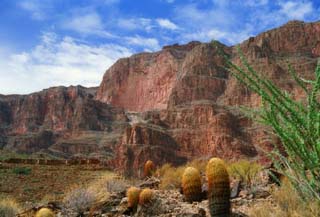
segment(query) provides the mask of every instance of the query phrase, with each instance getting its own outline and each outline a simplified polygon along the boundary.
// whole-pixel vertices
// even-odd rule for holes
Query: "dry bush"
[[[15,200],[7,198],[6,199],[2,199],[0,202],[0,217],[13,217],[17,215],[19,213],[20,209],[19,205],[17,204]]]
[[[320,216],[320,206],[317,202],[311,201],[303,201],[299,196],[296,190],[291,185],[288,180],[284,180],[281,187],[274,190],[272,194],[275,204],[272,206],[269,202],[265,202],[254,207],[249,210],[249,216],[256,217],[316,217]]]
[[[107,191],[111,193],[114,193],[123,192],[130,186],[128,182],[123,178],[119,178],[121,179],[112,179],[108,180],[105,184],[106,184],[105,186]]]
[[[240,181],[241,181],[244,186],[249,188],[253,186],[254,181],[256,181],[258,173],[262,170],[262,166],[254,162],[251,162],[247,160],[241,160],[236,162],[235,162],[228,166],[228,171],[230,175],[230,176]]]
[[[156,171],[156,173],[160,178],[161,180],[160,185],[160,189],[176,189],[181,187],[181,180],[185,167],[186,166],[174,167],[169,164],[164,164],[163,166]]]
[[[78,214],[81,214],[86,211],[96,203],[98,199],[94,192],[93,192],[88,189],[79,187],[75,187],[67,193],[63,200],[66,210],[74,212]]]
[[[194,159],[196,160],[192,160],[192,161],[187,163],[186,166],[187,167],[193,167],[197,169],[200,173],[201,174],[205,174],[206,168],[206,166],[208,162],[208,160],[198,159]]]

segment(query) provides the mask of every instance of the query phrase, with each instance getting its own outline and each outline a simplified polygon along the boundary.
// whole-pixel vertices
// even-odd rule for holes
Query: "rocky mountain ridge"
[[[153,53],[142,53],[118,60],[105,74],[99,88],[86,88],[79,86],[49,88],[40,92],[27,95],[0,96],[0,148],[29,153],[42,151],[64,157],[78,156],[107,158],[110,166],[129,173],[136,171],[146,160],[150,159],[159,164],[166,162],[177,164],[193,158],[217,156],[231,159],[245,157],[263,160],[263,149],[269,149],[272,143],[277,141],[268,139],[265,130],[255,127],[252,122],[243,116],[237,107],[241,105],[257,107],[260,103],[259,97],[237,82],[226,70],[226,61],[220,54],[222,49],[236,64],[240,63],[236,47],[229,47],[217,42],[206,43],[192,42],[185,45],[166,46],[160,51]],[[317,61],[320,56],[320,22],[308,23],[292,21],[283,26],[250,38],[239,45],[242,51],[254,68],[296,97],[303,99],[303,92],[297,87],[287,71],[287,60],[291,63],[299,75],[307,79],[312,77]]]

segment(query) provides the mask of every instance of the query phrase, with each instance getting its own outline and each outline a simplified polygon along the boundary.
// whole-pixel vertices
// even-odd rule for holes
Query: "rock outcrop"
[[[188,159],[215,156],[230,158],[246,157],[260,159],[263,155],[263,149],[270,149],[272,142],[279,142],[274,138],[270,140],[264,130],[255,126],[251,121],[244,117],[238,107],[240,105],[255,107],[260,106],[260,98],[238,82],[226,69],[226,60],[221,55],[222,50],[235,63],[240,64],[239,55],[236,47],[229,47],[215,41],[210,43],[191,42],[185,45],[166,46],[160,51],[153,53],[142,53],[118,60],[104,75],[101,84],[98,88],[68,87],[51,88],[37,93],[23,96],[0,96],[0,147],[23,152],[35,152],[43,149],[64,156],[95,154],[108,157],[110,165],[129,174],[137,171],[146,160],[150,159],[159,164],[166,162],[178,164]],[[250,38],[239,45],[243,53],[254,68],[286,90],[299,100],[304,98],[303,91],[298,88],[287,71],[288,60],[302,78],[311,79],[318,59],[320,55],[320,22],[310,23],[292,21],[283,26]]]

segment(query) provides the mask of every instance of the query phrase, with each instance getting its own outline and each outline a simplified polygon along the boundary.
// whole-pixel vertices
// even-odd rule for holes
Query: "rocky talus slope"
[[[148,159],[158,163],[168,162],[178,164],[192,158],[215,156],[226,158],[249,157],[263,160],[263,149],[268,149],[273,141],[268,139],[264,130],[253,125],[251,121],[241,115],[237,107],[241,105],[255,107],[260,104],[259,98],[234,79],[225,68],[227,62],[220,54],[222,49],[235,63],[239,63],[239,57],[236,47],[229,47],[217,42],[209,43],[191,42],[185,45],[166,46],[160,51],[153,53],[142,53],[118,60],[105,74],[99,88],[69,87],[50,88],[40,92],[22,96],[18,95],[0,96],[0,147],[21,152],[47,152],[64,157],[81,156],[103,157],[113,167],[128,173],[135,171]],[[310,23],[291,21],[283,26],[260,34],[241,43],[240,48],[254,68],[299,99],[303,99],[303,92],[297,87],[287,71],[287,60],[291,63],[301,77],[308,79],[312,77],[317,61],[320,56],[320,22]]]

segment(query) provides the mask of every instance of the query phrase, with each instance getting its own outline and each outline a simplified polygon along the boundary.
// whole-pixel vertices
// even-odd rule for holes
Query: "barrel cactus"
[[[36,213],[35,217],[55,217],[55,215],[53,211],[51,209],[47,208],[42,208]]]
[[[144,168],[144,177],[148,177],[152,176],[155,171],[155,163],[154,165],[153,161],[149,160],[145,163]]]
[[[208,163],[206,169],[206,174],[208,182],[208,193],[209,205],[210,215],[213,217],[226,217],[230,216],[231,205],[230,204],[230,186],[229,175],[223,160],[218,158],[212,158]]]
[[[151,189],[147,188],[145,189],[143,189],[140,194],[139,197],[139,204],[142,205],[146,205],[150,203],[153,197],[153,191]]]
[[[188,202],[198,201],[201,200],[202,194],[202,188],[200,172],[195,168],[193,167],[187,167],[184,171],[183,175],[182,176],[182,190],[185,197]]]
[[[130,187],[127,191],[127,195],[126,193],[128,200],[128,207],[131,208],[136,208],[139,202],[139,197],[141,190],[139,188],[135,187]]]

